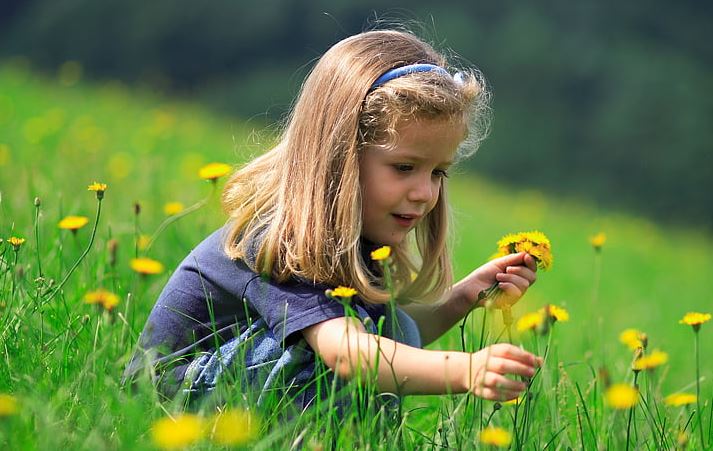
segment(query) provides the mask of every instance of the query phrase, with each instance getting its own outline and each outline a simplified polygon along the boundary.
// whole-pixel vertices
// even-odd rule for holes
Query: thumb
[[[525,265],[525,258],[528,254],[525,252],[521,252],[517,253],[511,254],[491,260],[491,264],[492,262],[502,270],[504,270],[509,266]]]

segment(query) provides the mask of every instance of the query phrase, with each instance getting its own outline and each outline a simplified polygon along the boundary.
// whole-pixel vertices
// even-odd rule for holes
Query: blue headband
[[[451,76],[445,69],[439,66],[431,64],[413,64],[405,66],[399,67],[390,70],[380,76],[370,87],[369,93],[389,81],[400,77],[406,75],[418,72],[426,72],[433,71],[449,77]]]

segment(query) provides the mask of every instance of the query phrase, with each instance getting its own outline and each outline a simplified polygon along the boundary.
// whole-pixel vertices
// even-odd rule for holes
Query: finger
[[[491,263],[493,263],[503,270],[509,266],[516,266],[520,265],[525,264],[525,260],[529,254],[526,254],[524,251],[519,253],[509,254],[505,256],[492,260]]]
[[[520,395],[522,391],[499,390],[490,388],[481,388],[483,389],[476,390],[476,394],[481,397],[488,400],[497,401],[504,401],[516,398]]]
[[[537,277],[536,272],[527,266],[523,266],[519,265],[520,266],[508,266],[505,271],[507,274],[511,274],[519,276],[527,280],[531,285],[536,281]]]
[[[530,270],[535,271],[537,270],[537,261],[532,255],[528,254],[527,253],[524,257],[524,262],[525,264]]]
[[[491,357],[487,363],[486,369],[490,371],[498,373],[502,375],[506,374],[522,376],[528,378],[533,377],[535,373],[534,365],[529,365],[516,360],[498,357]]]
[[[482,352],[486,353],[489,352],[491,357],[499,357],[518,361],[526,365],[533,367],[541,366],[542,359],[529,352],[526,351],[520,347],[507,343],[498,343],[478,352]]]
[[[526,389],[527,385],[523,382],[510,379],[500,374],[493,372],[487,372],[482,383],[487,388],[493,388],[498,390],[515,391],[521,391]]]
[[[530,285],[530,281],[516,274],[499,273],[495,275],[497,281],[503,283],[510,283],[514,285],[524,292]]]
[[[504,292],[508,299],[508,304],[514,304],[516,300],[523,296],[523,291],[516,286],[510,283],[506,282],[501,282],[498,286],[500,290]]]

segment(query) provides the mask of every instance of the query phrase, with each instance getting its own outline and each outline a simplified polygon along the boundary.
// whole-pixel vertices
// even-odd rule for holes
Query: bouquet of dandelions
[[[544,233],[536,231],[507,234],[497,242],[498,250],[491,258],[491,260],[511,254],[522,252],[526,252],[536,259],[539,268],[545,271],[551,268],[553,260],[550,241]],[[511,309],[511,305],[501,298],[502,292],[498,286],[498,282],[495,282],[492,286],[479,294],[479,300],[483,300],[486,307],[494,307],[500,309],[502,313],[503,322],[507,329],[508,337],[509,341],[512,342],[511,331],[513,320]]]

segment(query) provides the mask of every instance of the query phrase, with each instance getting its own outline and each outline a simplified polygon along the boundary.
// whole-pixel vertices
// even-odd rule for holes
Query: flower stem
[[[40,206],[36,202],[35,207],[35,222],[34,226],[35,230],[36,252],[37,261],[38,267],[38,277],[42,277],[43,275],[40,256],[39,228],[39,218]]]
[[[508,342],[512,344],[513,343],[512,336],[512,327],[513,321],[512,311],[510,306],[502,306],[501,310],[503,322],[506,327],[507,334],[508,338]]]
[[[700,401],[700,355],[699,336],[698,331],[694,330],[695,336],[695,347],[696,369],[696,393],[697,413],[700,433],[701,441],[701,448],[705,448],[705,441],[703,427],[703,421],[701,408]]]
[[[465,328],[468,319],[475,308],[471,308],[466,314],[463,318],[459,327],[460,328],[460,332],[462,351],[466,352],[465,335]],[[484,338],[485,324],[485,320],[487,313],[488,308],[484,308],[484,313],[483,322],[481,330],[479,350],[483,348]],[[487,298],[487,291],[481,291],[478,295],[476,305]]]
[[[203,199],[188,207],[176,215],[170,216],[163,221],[152,235],[146,248],[147,252],[151,248],[153,244],[166,227],[184,217],[205,206],[212,197],[216,190],[217,185],[213,182],[211,193]]]
[[[98,226],[99,219],[100,219],[102,199],[98,199],[96,216],[89,242],[85,250],[70,269],[62,280],[47,296],[45,300],[48,300],[55,296],[67,281],[72,274],[83,260],[89,252],[93,244]]]
[[[629,450],[630,432],[632,421],[634,414],[635,407],[630,407],[627,427],[626,448],[627,451]],[[639,373],[640,372],[636,371],[634,373],[634,388],[638,388],[637,382]]]

